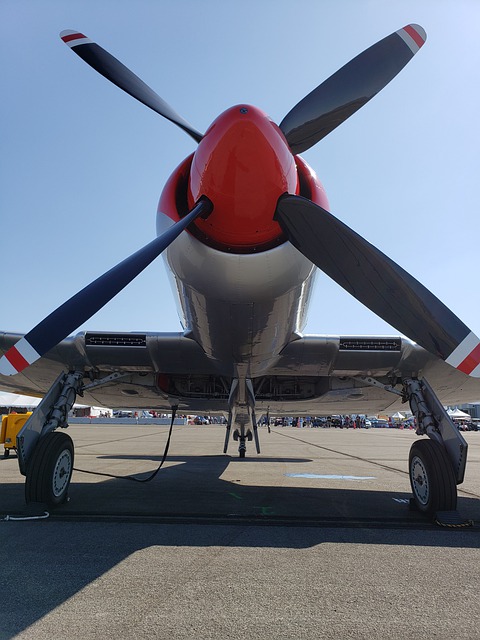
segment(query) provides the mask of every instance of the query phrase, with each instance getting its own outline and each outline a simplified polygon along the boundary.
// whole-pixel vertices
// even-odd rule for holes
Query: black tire
[[[456,509],[457,501],[457,485],[452,465],[444,447],[438,442],[430,439],[415,441],[411,448],[409,458],[409,474],[412,491],[417,508],[424,513],[433,514],[438,511],[448,511]]]
[[[239,452],[239,457],[241,458],[245,458],[246,452],[246,450],[244,449],[240,449]]]
[[[34,502],[44,503],[52,507],[62,504],[67,498],[68,490],[73,470],[74,458],[74,448],[72,440],[67,434],[59,432],[51,432],[39,440],[27,467],[25,490],[25,499],[27,503]]]
[[[5,449],[4,452],[4,458],[8,458],[10,455],[10,449]]]

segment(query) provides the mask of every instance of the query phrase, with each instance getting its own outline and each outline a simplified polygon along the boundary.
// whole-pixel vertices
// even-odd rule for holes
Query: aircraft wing
[[[386,386],[405,377],[418,376],[427,378],[445,405],[480,401],[480,381],[466,375],[432,355],[414,343],[398,336],[333,336],[296,334],[282,352],[277,362],[261,377],[254,380],[257,412],[269,410],[273,414],[311,414],[316,415],[356,413],[368,414],[405,408],[400,397],[367,382],[365,378],[373,378]],[[208,358],[196,342],[183,333],[127,333],[83,332],[64,340],[28,368],[14,376],[0,376],[0,386],[3,390],[42,397],[62,370],[84,370],[94,383],[84,394],[84,403],[114,408],[168,408],[178,401],[180,412],[226,412],[232,373]],[[0,336],[0,356],[22,338],[22,334],[2,332]]]
[[[85,370],[92,379],[101,380],[113,374],[118,374],[119,378],[85,393],[85,400],[100,406],[153,406],[162,404],[169,406],[160,390],[153,391],[157,384],[158,371],[176,375],[188,372],[193,375],[215,373],[214,369],[198,344],[181,333],[141,333],[83,332],[65,339],[29,367],[14,376],[0,376],[0,387],[6,391],[39,396],[45,395],[55,379],[64,370]],[[24,334],[0,332],[0,356],[22,338]]]

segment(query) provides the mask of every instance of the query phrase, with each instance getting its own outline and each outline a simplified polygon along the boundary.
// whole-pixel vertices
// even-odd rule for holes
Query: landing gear
[[[74,450],[72,439],[66,434],[55,430],[68,427],[68,414],[75,401],[77,394],[82,394],[83,372],[78,372],[61,373],[43,399],[18,433],[16,441],[20,473],[26,477],[25,488],[25,498],[27,503],[36,502],[44,503],[52,507],[58,506],[66,501],[73,470]]]
[[[235,429],[233,436],[233,440],[239,442],[238,453],[239,451],[239,458],[245,458],[246,454],[246,441],[253,441],[253,435],[251,430],[249,429],[245,432],[245,426],[243,423],[239,429]]]
[[[457,499],[457,487],[452,465],[442,444],[432,440],[419,440],[412,445],[409,457],[409,476],[415,504],[419,511],[429,514],[433,514],[439,511],[452,511],[456,509]]]
[[[409,473],[413,496],[413,503],[420,511],[430,515],[440,512],[452,512],[456,510],[457,500],[457,484],[463,483],[467,456],[468,445],[455,426],[429,384],[425,379],[404,379],[403,384],[404,395],[417,419],[417,434],[429,436],[429,440],[419,440],[412,445],[409,457]]]
[[[361,377],[358,379],[369,385],[378,387],[401,396],[404,403],[408,401],[412,412],[415,416],[417,425],[416,435],[428,436],[428,439],[420,440],[412,445],[409,457],[409,474],[413,495],[412,504],[423,513],[431,515],[442,513],[442,520],[447,512],[455,513],[457,502],[457,485],[463,483],[467,458],[468,444],[455,426],[426,379],[406,378],[402,381],[403,387],[401,392],[395,389],[393,385],[385,385],[371,377]]]
[[[233,431],[233,440],[238,441],[239,445],[238,450],[239,454],[239,458],[245,458],[246,454],[246,442],[254,440],[257,453],[260,453],[260,448],[256,418],[255,413],[255,397],[253,387],[251,380],[245,377],[233,379],[229,397],[229,413],[227,421],[224,448],[224,453],[227,452],[228,445],[232,424],[234,423],[239,426]],[[253,429],[246,427],[250,422]]]
[[[27,467],[25,490],[25,498],[27,503],[34,502],[46,503],[50,506],[57,506],[66,501],[70,482],[73,470],[74,452],[73,442],[69,435],[59,432],[50,432],[42,438],[32,454]]]

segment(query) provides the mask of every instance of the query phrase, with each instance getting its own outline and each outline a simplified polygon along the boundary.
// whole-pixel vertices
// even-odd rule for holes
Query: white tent
[[[467,413],[460,410],[460,409],[456,408],[455,410],[451,410],[451,409],[447,410],[448,415],[453,419],[471,419],[471,415]]]
[[[34,408],[41,402],[42,398],[37,398],[29,396],[0,391],[0,407],[9,407],[16,408],[14,407]]]
[[[0,391],[0,407],[6,407],[14,409],[17,408],[24,408],[32,410],[40,403],[43,398],[39,398],[18,394]],[[112,413],[111,409],[100,407],[91,407],[88,405],[74,403],[74,408],[90,408],[90,416],[98,416],[101,414],[106,414],[111,415]]]
[[[398,419],[403,420],[405,419],[405,415],[400,412],[397,412],[391,416],[394,419]]]

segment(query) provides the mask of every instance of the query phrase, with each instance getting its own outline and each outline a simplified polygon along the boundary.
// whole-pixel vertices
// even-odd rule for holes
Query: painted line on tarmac
[[[345,480],[349,481],[361,480],[373,480],[377,477],[367,476],[361,476],[339,475],[324,474],[302,473],[286,473],[285,476],[290,477],[298,478],[319,479]]]
[[[332,449],[294,436],[289,435],[277,430],[272,430],[272,433],[301,442],[310,446],[343,456],[371,464],[386,470],[408,476],[408,471],[403,470],[395,467],[392,467],[376,461],[351,454],[341,451]]]

